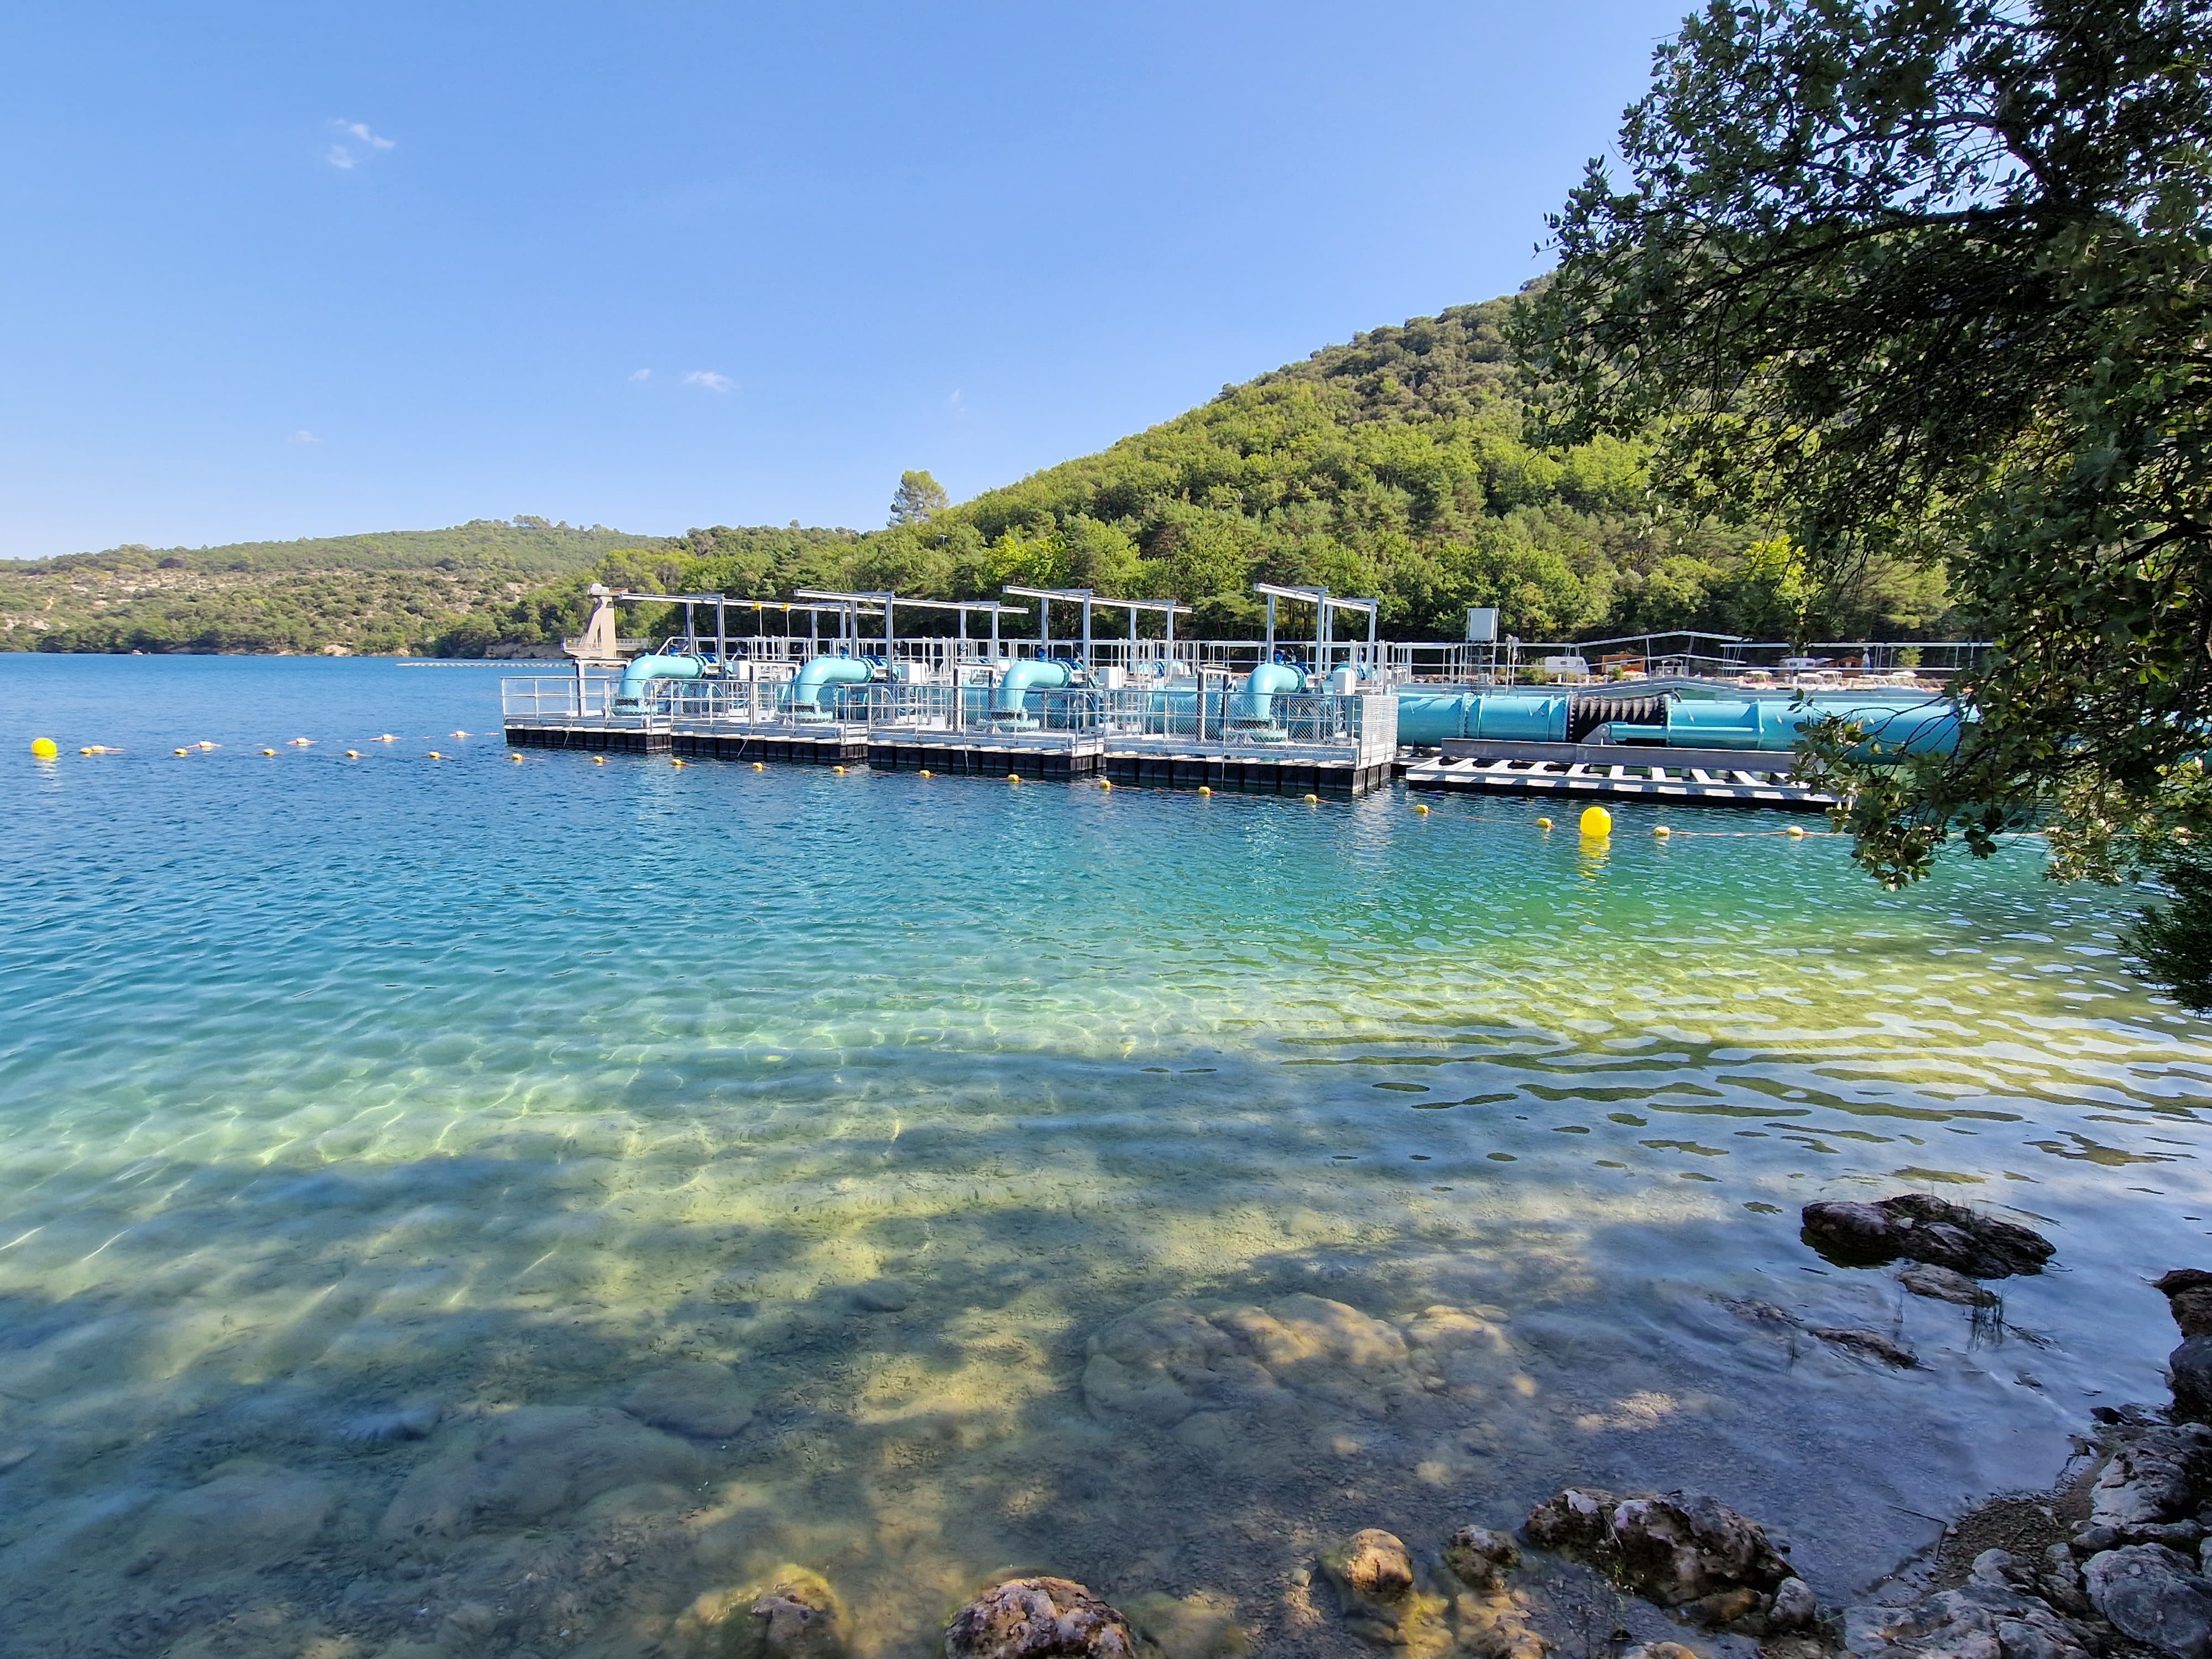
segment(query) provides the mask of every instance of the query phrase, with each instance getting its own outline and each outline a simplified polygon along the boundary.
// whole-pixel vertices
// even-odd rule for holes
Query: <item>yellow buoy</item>
[[[605,757],[596,756],[592,757],[593,764],[605,765],[607,762]]]
[[[1011,783],[1019,783],[1021,780],[1019,774],[1010,774],[1006,780]]]
[[[1548,830],[1553,827],[1553,820],[1547,817],[1540,817],[1536,821],[1537,828]]]
[[[919,776],[923,779],[929,779],[934,776],[931,770],[925,769],[919,771]]]
[[[1792,825],[1784,832],[1790,836],[1795,838],[1802,838],[1807,833],[1802,826]]]
[[[1317,794],[1309,793],[1303,798],[1308,804],[1318,804],[1320,799]]]
[[[428,757],[435,760],[439,760],[443,758],[441,752],[434,750],[428,752]]]
[[[1413,810],[1419,815],[1428,815],[1431,809],[1425,804],[1416,804]]]
[[[1664,824],[1655,826],[1654,832],[1655,836],[1660,838],[1666,838],[1670,836],[1672,833],[1671,828]]]
[[[1202,796],[1209,796],[1213,793],[1210,786],[1199,786],[1198,793]]]
[[[510,757],[511,761],[519,763],[524,761],[525,757],[520,752],[512,752]]]
[[[350,749],[345,751],[345,758],[361,758],[360,751]]]
[[[1581,835],[1586,837],[1601,838],[1609,836],[1612,828],[1611,814],[1601,806],[1590,806],[1581,814],[1578,825]]]
[[[264,748],[261,752],[264,756],[273,757],[277,753],[274,748]]]
[[[847,769],[842,765],[836,765],[833,769],[834,775],[842,775],[846,774]]]
[[[764,763],[758,762],[750,763],[750,769],[758,772],[764,771]]]
[[[1101,789],[1109,791],[1114,787],[1110,780],[1102,780],[1100,783]]]
[[[198,750],[204,751],[212,750],[221,746],[212,742],[203,740],[196,745]]]
[[[58,757],[59,751],[58,744],[53,739],[47,738],[33,738],[31,747],[33,757],[42,760],[51,760]]]
[[[672,757],[672,766],[680,769],[687,763],[684,760],[679,757]]]

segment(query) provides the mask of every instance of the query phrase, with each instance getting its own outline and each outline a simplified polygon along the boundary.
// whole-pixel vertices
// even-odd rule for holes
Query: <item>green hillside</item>
[[[1870,568],[1807,616],[1786,557],[1746,529],[1668,514],[1648,495],[1642,446],[1612,439],[1553,452],[1524,442],[1523,392],[1501,329],[1511,301],[1500,299],[1377,330],[1237,386],[1164,423],[928,517],[877,532],[714,526],[667,540],[520,521],[476,521],[453,530],[167,552],[136,547],[0,569],[0,645],[67,650],[432,650],[459,656],[544,651],[582,623],[585,582],[786,598],[796,586],[891,588],[924,597],[994,597],[1009,582],[1182,599],[1196,607],[1195,632],[1248,636],[1259,624],[1254,580],[1325,584],[1339,592],[1382,598],[1384,632],[1400,638],[1459,638],[1468,605],[1498,605],[1504,628],[1531,642],[1690,627],[1773,638],[1915,636],[1954,626],[1936,573],[1895,563]],[[651,633],[664,619],[639,615],[624,626]]]
[[[0,562],[0,648],[105,652],[377,653],[422,649],[469,617],[504,606],[539,586],[586,572],[618,549],[661,547],[661,540],[527,519],[475,521],[453,528],[192,549],[131,546],[37,562]]]
[[[1753,532],[1668,516],[1648,497],[1641,447],[1609,439],[1561,452],[1539,451],[1524,443],[1522,395],[1500,329],[1510,301],[1497,300],[1376,331],[1236,387],[1176,419],[912,524],[867,534],[718,528],[693,532],[656,555],[608,567],[606,577],[770,596],[806,585],[886,587],[930,597],[990,597],[1008,581],[1188,600],[1205,635],[1249,635],[1259,622],[1252,580],[1310,583],[1384,599],[1383,630],[1398,637],[1460,637],[1468,605],[1498,605],[1505,628],[1532,641],[1696,626],[1774,639],[1791,631],[1793,592],[1786,567],[1752,556]],[[1940,576],[1893,564],[1870,569],[1802,625],[1827,637],[1917,635],[1948,624]],[[470,652],[556,635],[580,617],[580,583],[554,584],[455,633],[449,647]]]

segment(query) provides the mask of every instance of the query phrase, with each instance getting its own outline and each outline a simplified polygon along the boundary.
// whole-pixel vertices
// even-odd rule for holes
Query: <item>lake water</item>
[[[849,1603],[859,1652],[918,1656],[980,1576],[1010,1564],[1059,1571],[1116,1600],[1154,1592],[1230,1600],[1268,1654],[1340,1650],[1296,1577],[1319,1547],[1372,1524],[1427,1549],[1463,1522],[1508,1526],[1560,1484],[1705,1486],[1782,1532],[1823,1596],[1843,1596],[1934,1535],[1929,1521],[1988,1491],[2048,1481],[2094,1403],[2157,1398],[2172,1329],[2148,1278],[2212,1256],[2203,1139],[2212,1031],[2133,981],[2113,951],[2124,896],[2044,883],[2034,843],[1890,896],[1854,874],[1844,843],[1761,815],[1626,810],[1600,849],[1516,803],[1449,799],[1422,817],[1393,789],[1354,804],[544,754],[507,758],[493,668],[350,661],[0,657],[0,1652],[343,1658],[677,1652],[687,1603],[795,1563],[826,1575]],[[1830,1268],[1797,1240],[1799,1205],[1913,1188],[2029,1221],[2057,1243],[2057,1271],[2005,1283],[2002,1322],[1903,1294],[1887,1273]],[[1896,1372],[1808,1336],[1792,1322],[1894,1333],[1923,1362]]]

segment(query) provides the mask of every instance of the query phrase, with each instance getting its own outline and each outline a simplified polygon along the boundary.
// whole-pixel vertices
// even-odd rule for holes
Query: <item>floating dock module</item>
[[[1394,769],[1389,759],[1359,763],[1352,760],[1256,757],[1247,752],[1206,755],[1141,750],[1108,750],[1103,767],[1108,781],[1116,784],[1193,788],[1200,787],[1255,793],[1357,796],[1389,781]]]
[[[1101,769],[1102,747],[1095,740],[1050,746],[1013,743],[931,741],[904,738],[888,739],[878,734],[866,744],[866,760],[872,768],[1003,777],[1010,774],[1047,781],[1067,781],[1094,775]]]
[[[1413,764],[1404,774],[1409,789],[1638,799],[1710,805],[1737,805],[1821,812],[1836,805],[1836,798],[1796,781],[1789,772],[1669,764],[1656,761],[1601,762],[1443,757]]]

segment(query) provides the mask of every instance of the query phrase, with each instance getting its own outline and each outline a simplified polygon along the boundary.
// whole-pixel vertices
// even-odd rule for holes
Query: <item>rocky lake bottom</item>
[[[1324,1561],[1367,1529],[1402,1540],[1431,1595],[1457,1528],[1514,1529],[1560,1491],[1703,1492],[1759,1524],[1826,1610],[1856,1606],[1982,1498],[2053,1487],[2106,1407],[2165,1401],[2167,1268],[2212,1265],[2197,1127],[2212,1086],[2212,1030],[2142,988],[2114,954],[2128,896],[2043,884],[2032,845],[1895,896],[1867,886],[1832,839],[1789,840],[1765,817],[1620,812],[1611,844],[1587,847],[1510,805],[1450,801],[1417,818],[1394,791],[1350,805],[546,757],[507,760],[487,669],[151,660],[0,663],[18,798],[0,992],[0,1654],[333,1659],[661,1655],[737,1638],[699,1613],[808,1573],[838,1598],[837,1643],[855,1655],[922,1655],[995,1575],[1065,1577],[1185,1652],[1329,1654],[1360,1646]],[[1946,1300],[1895,1262],[1847,1266],[1800,1237],[1805,1204],[1935,1196],[2048,1237],[2050,1264]],[[1545,1639],[1612,1652],[1619,1599]],[[1741,1644],[1653,1612],[1633,1641]],[[51,768],[26,758],[34,732],[68,741]]]

